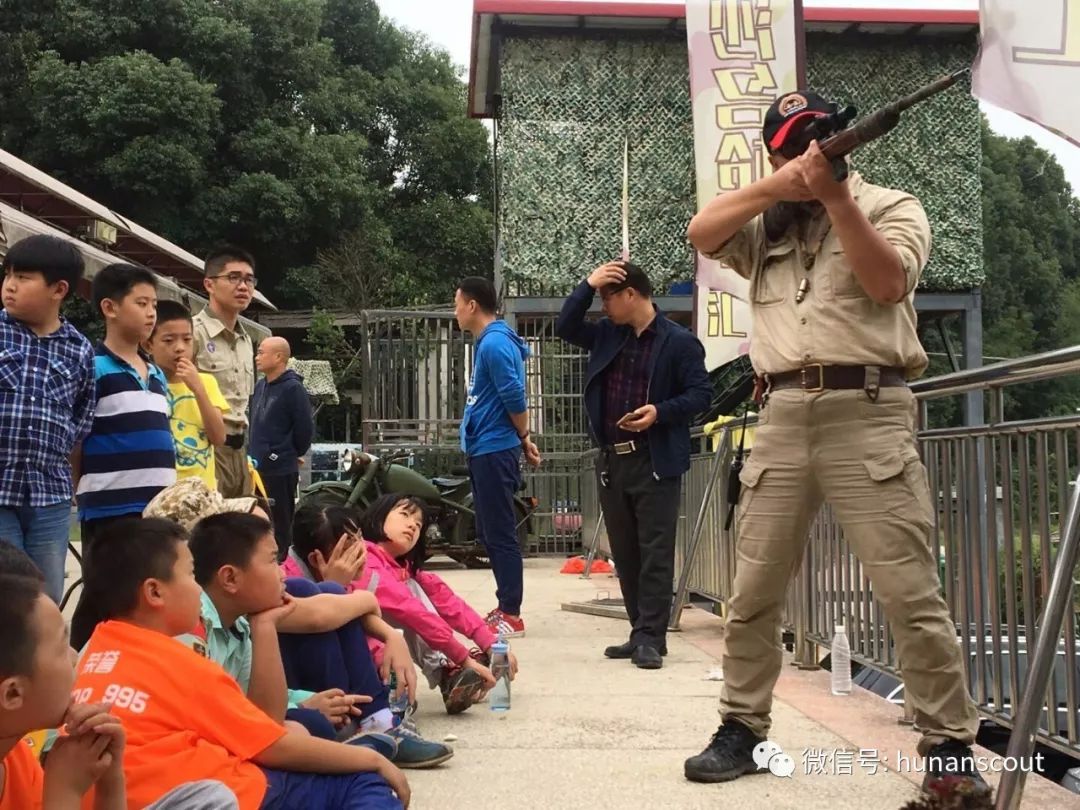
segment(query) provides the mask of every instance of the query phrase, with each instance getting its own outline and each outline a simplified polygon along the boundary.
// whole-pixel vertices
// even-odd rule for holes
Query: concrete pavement
[[[642,672],[627,661],[609,661],[601,655],[605,645],[624,642],[628,628],[623,621],[563,611],[561,605],[619,593],[613,576],[597,575],[589,580],[558,573],[562,560],[526,560],[526,637],[511,641],[522,671],[513,685],[512,711],[496,716],[483,703],[456,717],[446,716],[439,694],[422,680],[417,719],[422,734],[436,741],[454,734],[455,758],[432,771],[409,771],[414,810],[478,810],[487,806],[526,810],[598,810],[602,808],[675,810],[852,808],[897,809],[917,796],[922,774],[901,772],[873,763],[875,756],[895,765],[899,755],[915,762],[917,734],[897,724],[898,708],[860,688],[844,699],[830,695],[828,672],[801,672],[785,664],[775,691],[772,740],[791,756],[795,769],[791,779],[764,773],[723,785],[696,785],[683,779],[683,761],[704,748],[718,723],[717,707],[722,683],[705,677],[719,666],[724,649],[721,619],[699,609],[683,613],[682,632],[670,634],[664,669]],[[438,574],[482,614],[495,605],[491,571],[440,570]],[[1029,777],[1022,808],[1080,809],[1080,797],[1040,778]],[[835,766],[814,767],[821,754],[852,763],[850,775]],[[68,559],[68,577],[78,577],[77,564]]]
[[[721,682],[706,680],[706,673],[718,666],[722,645],[720,620],[700,610],[689,610],[684,617],[685,631],[669,635],[669,654],[661,671],[640,671],[628,662],[603,659],[603,646],[625,640],[627,627],[620,621],[560,610],[562,602],[590,600],[602,589],[617,595],[617,581],[605,575],[588,580],[557,573],[561,560],[526,561],[526,637],[511,642],[522,669],[513,686],[513,707],[506,715],[494,715],[484,704],[456,717],[446,716],[437,692],[422,690],[417,721],[422,733],[435,740],[456,734],[456,756],[438,770],[409,772],[416,810],[469,810],[480,807],[575,810],[659,808],[712,810],[719,807],[767,808],[870,807],[880,810],[899,808],[918,795],[919,775],[906,776],[881,766],[872,773],[870,754],[860,768],[859,749],[875,748],[895,761],[899,746],[914,755],[916,734],[896,725],[897,709],[869,693],[837,699],[828,692],[828,673],[800,673],[786,666],[775,704],[773,738],[795,761],[795,774],[787,779],[764,773],[723,785],[696,785],[683,779],[683,760],[703,749],[716,727]],[[482,614],[494,606],[494,583],[490,572],[457,570],[438,572]],[[849,776],[830,766],[807,774],[804,751],[848,751],[854,763]],[[1080,807],[1080,798],[1040,779],[1032,779],[1052,789],[1023,806]],[[846,735],[822,722],[830,716],[848,730]],[[813,713],[803,713],[801,703],[811,704]]]

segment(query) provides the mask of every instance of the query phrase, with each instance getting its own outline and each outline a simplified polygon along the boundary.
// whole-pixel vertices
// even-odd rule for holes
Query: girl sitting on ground
[[[375,592],[385,620],[403,631],[415,661],[421,667],[432,689],[439,686],[448,714],[458,714],[483,698],[496,681],[488,667],[491,646],[496,639],[480,616],[438,576],[422,569],[426,556],[423,538],[425,518],[423,502],[400,494],[386,494],[374,501],[355,525],[350,525],[350,513],[339,507],[302,506],[294,520],[293,545],[286,563],[286,575],[307,575],[316,579],[342,575],[345,540],[357,529],[366,542],[366,559],[350,586]],[[471,651],[456,638],[456,631],[477,645]],[[381,645],[373,640],[373,651],[378,661]],[[517,662],[511,655],[511,678],[516,674]]]

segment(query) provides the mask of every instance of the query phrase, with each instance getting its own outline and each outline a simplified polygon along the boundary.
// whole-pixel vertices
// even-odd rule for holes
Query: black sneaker
[[[977,769],[973,749],[957,740],[950,740],[931,747],[925,759],[926,773],[922,785],[922,790],[927,793],[942,794],[966,793],[973,796],[989,794],[991,789]]]
[[[700,754],[686,760],[684,768],[685,777],[690,781],[712,783],[731,781],[743,775],[761,772],[753,758],[753,749],[765,739],[757,736],[747,727],[737,721],[732,720],[719,727],[706,749]]]

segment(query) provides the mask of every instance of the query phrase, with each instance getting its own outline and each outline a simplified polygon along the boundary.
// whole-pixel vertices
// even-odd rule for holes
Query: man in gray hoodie
[[[256,354],[256,367],[264,376],[256,385],[250,408],[250,454],[256,461],[256,468],[272,501],[272,514],[280,561],[284,558],[291,543],[291,533],[299,475],[299,463],[310,447],[315,430],[309,398],[300,375],[287,367],[291,351],[288,342],[280,337],[269,337],[261,343]]]

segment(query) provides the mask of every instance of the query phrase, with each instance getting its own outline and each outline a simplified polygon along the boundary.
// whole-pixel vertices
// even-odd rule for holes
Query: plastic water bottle
[[[844,625],[841,623],[836,625],[831,647],[831,690],[833,695],[850,695],[852,688],[850,648]]]
[[[406,690],[402,689],[400,696],[395,698],[394,694],[397,687],[397,680],[396,673],[392,671],[389,686],[389,707],[392,713],[403,718],[405,717],[410,706],[408,694]]]
[[[489,692],[489,704],[492,711],[499,712],[507,712],[511,706],[511,688],[510,677],[509,644],[501,637],[491,646],[491,671],[496,681],[495,685]]]

